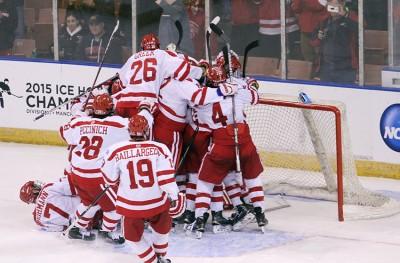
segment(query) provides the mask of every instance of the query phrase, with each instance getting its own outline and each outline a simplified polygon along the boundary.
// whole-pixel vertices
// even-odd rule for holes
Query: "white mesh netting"
[[[337,201],[337,165],[335,113],[327,111],[302,109],[300,104],[296,107],[278,106],[272,105],[267,101],[276,100],[291,102],[297,102],[296,97],[285,97],[273,95],[266,95],[264,103],[247,108],[246,113],[252,136],[265,168],[263,176],[266,193],[276,193],[324,200]],[[389,216],[400,212],[400,202],[378,193],[369,190],[363,187],[358,178],[355,163],[352,152],[344,105],[336,102],[316,102],[322,105],[332,105],[340,109],[341,113],[342,133],[342,151],[343,181],[344,215],[345,219],[365,219]]]

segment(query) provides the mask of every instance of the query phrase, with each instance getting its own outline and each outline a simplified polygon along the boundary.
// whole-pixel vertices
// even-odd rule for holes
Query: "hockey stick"
[[[241,176],[240,153],[239,148],[238,133],[238,129],[236,121],[236,116],[235,95],[231,96],[232,102],[232,114],[233,118],[234,138],[235,149],[236,161],[236,173],[240,175]],[[228,63],[230,81],[232,81],[232,75],[233,75],[230,52],[230,43],[228,38],[223,34],[224,32],[216,25],[212,23],[209,25],[213,32],[223,39],[226,44],[226,48],[223,49],[224,59],[225,57],[225,63],[229,62]]]
[[[54,107],[45,113],[43,113],[34,118],[33,121],[36,121],[47,115],[51,113],[57,109],[63,106],[68,104],[72,101],[78,99],[83,96],[95,89],[100,87],[105,83],[112,81],[118,78],[120,76],[117,74],[112,77],[106,80],[92,88],[88,88],[85,92],[83,92],[59,105]]]
[[[108,53],[109,48],[111,43],[113,39],[115,34],[119,28],[119,20],[117,20],[116,24],[108,42],[102,58],[101,62],[97,71],[97,73],[92,85],[92,89],[84,104],[83,109],[84,110],[86,110],[87,103],[90,97],[90,95],[93,90],[103,65],[105,59]]]
[[[257,40],[255,40],[251,42],[245,47],[244,56],[243,66],[242,73],[242,77],[245,78],[246,76],[246,68],[247,64],[248,54],[251,50],[259,46],[259,41]]]
[[[68,233],[75,225],[90,209],[97,204],[100,199],[104,196],[107,191],[111,186],[112,185],[106,185],[106,186],[104,189],[95,199],[87,208],[84,212],[75,218],[75,220],[62,232],[62,236],[66,236]]]
[[[180,45],[183,37],[183,28],[181,22],[178,20],[176,20],[175,23],[175,25],[178,31],[178,41],[176,45],[176,49],[178,50],[180,49]]]
[[[24,96],[19,96],[12,93],[9,95],[11,95],[17,98],[22,98]]]
[[[197,135],[199,131],[199,126],[197,126],[188,145],[185,150],[180,161],[176,170],[177,174],[178,174],[179,171],[184,162],[189,151],[192,146]]]
[[[206,43],[207,53],[208,57],[207,57],[210,67],[212,66],[212,62],[211,45],[210,38],[212,30],[210,26],[209,26],[206,33]],[[212,20],[211,24],[217,25],[219,22],[221,17],[217,16]]]

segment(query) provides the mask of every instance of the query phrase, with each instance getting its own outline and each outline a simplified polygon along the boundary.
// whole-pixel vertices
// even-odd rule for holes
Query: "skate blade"
[[[220,225],[214,225],[213,228],[213,233],[216,234],[230,232],[232,230],[232,226],[228,225],[224,226]]]
[[[196,239],[201,239],[203,234],[203,232],[197,231],[196,230],[195,235]]]
[[[266,231],[264,226],[261,226],[260,229],[263,234],[265,234]]]
[[[251,213],[249,213],[240,221],[233,225],[233,231],[238,231],[245,227],[247,225],[251,223],[255,222],[255,215]]]

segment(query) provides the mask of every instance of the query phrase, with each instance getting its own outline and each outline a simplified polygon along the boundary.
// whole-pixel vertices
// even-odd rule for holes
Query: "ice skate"
[[[171,260],[170,259],[166,259],[166,258],[161,256],[157,256],[158,258],[157,263],[171,263]]]
[[[250,211],[245,205],[240,205],[236,207],[236,211],[232,216],[233,231],[238,231],[247,225],[255,220],[255,215],[252,213]]]
[[[203,234],[205,230],[205,224],[206,224],[205,220],[204,215],[203,216],[197,217],[195,221],[191,226],[191,231],[195,233],[197,239],[201,239]]]
[[[191,224],[195,221],[195,212],[193,211],[186,210],[183,216],[184,216],[184,227],[183,227],[185,231],[189,229]]]
[[[68,237],[71,239],[75,239],[87,241],[92,241],[96,239],[96,238],[95,234],[85,229],[82,229],[77,227],[73,227],[69,230],[68,235]]]
[[[99,235],[105,239],[108,243],[113,243],[111,244],[119,245],[124,244],[125,240],[124,237],[122,237],[120,233],[116,231],[104,231],[100,230],[99,233]]]
[[[223,217],[222,212],[223,211],[216,212],[212,211],[212,217],[213,233],[218,234],[216,233],[221,233],[228,232],[232,230],[232,221]]]
[[[268,224],[268,220],[266,218],[264,213],[261,208],[262,207],[255,207],[254,210],[255,217],[258,225],[263,233],[265,233],[265,229],[264,226]]]

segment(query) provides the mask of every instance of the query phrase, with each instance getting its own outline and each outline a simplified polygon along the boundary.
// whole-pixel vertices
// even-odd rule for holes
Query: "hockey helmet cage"
[[[223,67],[218,66],[214,66],[209,68],[208,67],[206,76],[207,78],[207,82],[212,86],[219,86],[217,85],[223,82],[226,81],[227,77],[227,75]]]
[[[112,99],[110,95],[106,93],[104,93],[94,97],[93,102],[93,113],[96,115],[107,115],[111,113],[113,109],[113,103]]]
[[[240,68],[241,68],[241,64],[239,58],[239,57],[235,52],[231,50],[230,52],[231,58],[232,71],[235,72]],[[225,66],[225,60],[222,50],[218,55],[215,62],[218,66],[223,67]]]
[[[35,202],[44,184],[38,181],[28,181],[21,187],[20,192],[20,200],[28,204],[32,203],[36,203]]]
[[[160,42],[158,38],[155,34],[151,33],[149,34],[147,34],[142,38],[141,43],[141,49],[144,50],[152,50],[159,49],[160,47]]]
[[[150,128],[148,122],[146,118],[140,115],[133,115],[129,120],[128,128],[130,136],[133,138],[140,138],[144,140],[145,140],[149,139],[150,133]]]

